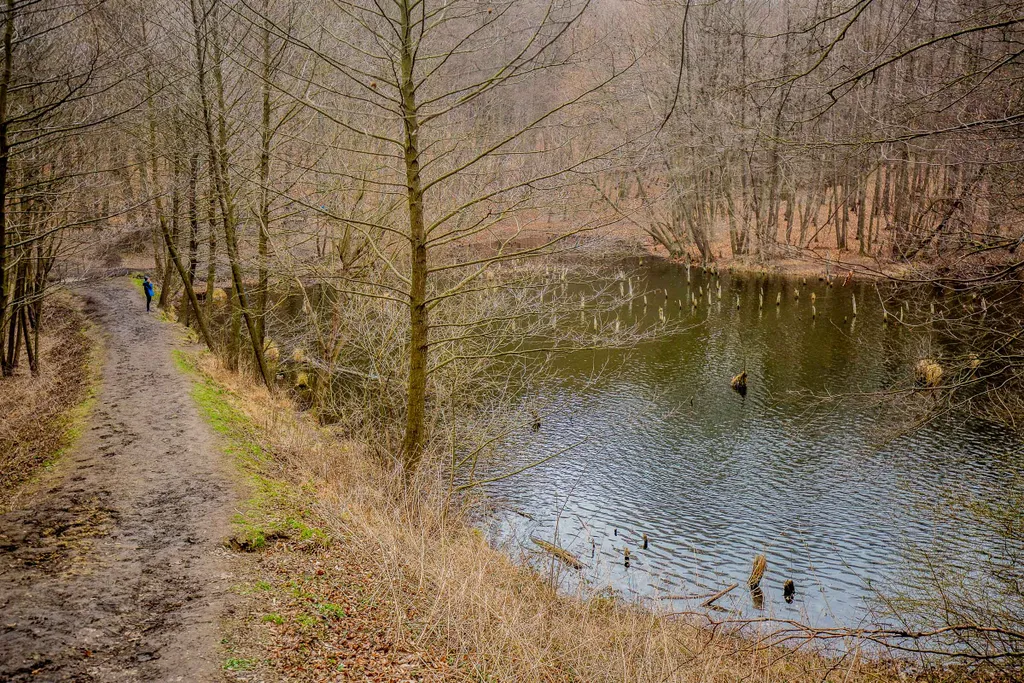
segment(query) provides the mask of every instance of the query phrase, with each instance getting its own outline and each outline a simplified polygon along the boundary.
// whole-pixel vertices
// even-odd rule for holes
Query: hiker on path
[[[148,277],[144,275],[143,288],[145,293],[146,299],[146,309],[149,313],[152,298],[154,293],[154,289],[152,284]]]

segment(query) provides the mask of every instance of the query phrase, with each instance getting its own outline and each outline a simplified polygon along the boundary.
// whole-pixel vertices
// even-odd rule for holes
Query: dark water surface
[[[964,495],[998,499],[1013,483],[1017,444],[995,425],[951,418],[893,439],[901,418],[869,401],[848,399],[821,404],[820,395],[879,391],[910,380],[914,361],[938,347],[928,330],[884,324],[879,295],[871,284],[790,280],[721,276],[722,298],[717,297],[717,278],[692,268],[689,288],[683,267],[659,263],[645,267],[636,291],[667,289],[668,296],[649,294],[646,314],[642,303],[620,313],[624,324],[641,317],[657,321],[661,307],[669,318],[703,324],[648,344],[623,359],[621,353],[581,354],[560,361],[561,380],[542,399],[546,405],[575,406],[545,417],[537,440],[508,455],[513,463],[584,440],[573,450],[520,476],[491,486],[494,495],[525,516],[502,512],[494,530],[506,542],[529,549],[529,535],[556,540],[588,563],[583,577],[595,588],[608,587],[647,598],[712,593],[734,581],[741,584],[721,605],[747,615],[758,614],[744,585],[755,555],[768,556],[763,612],[779,617],[850,626],[870,622],[873,588],[894,578],[916,561],[908,548],[928,548],[937,538],[957,551],[948,561],[965,563],[998,545],[968,522],[952,522],[945,513],[948,501]],[[729,380],[746,365],[750,389],[744,398],[730,389]],[[621,370],[593,383],[585,380],[607,361],[622,361]],[[798,593],[792,605],[782,601],[782,583],[794,579]],[[917,301],[907,310],[907,320],[928,311],[929,301]],[[671,608],[692,609],[700,600],[672,600]],[[623,566],[623,546],[631,549],[631,567]],[[695,313],[687,303],[692,294],[701,297]],[[758,292],[764,283],[764,310],[758,310]],[[642,550],[641,533],[649,535],[650,548]],[[852,296],[856,295],[859,314],[854,321]],[[785,287],[781,305],[776,306],[776,294]],[[811,292],[818,317],[811,317]]]

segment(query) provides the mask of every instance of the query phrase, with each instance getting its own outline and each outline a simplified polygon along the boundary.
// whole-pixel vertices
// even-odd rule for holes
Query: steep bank
[[[17,504],[17,496],[24,482],[36,475],[39,469],[53,463],[80,432],[86,414],[91,393],[95,387],[100,363],[99,353],[100,341],[80,302],[63,293],[46,302],[46,323],[40,335],[40,374],[32,377],[26,363],[16,369],[14,376],[0,379],[0,488],[0,511],[5,511]]]

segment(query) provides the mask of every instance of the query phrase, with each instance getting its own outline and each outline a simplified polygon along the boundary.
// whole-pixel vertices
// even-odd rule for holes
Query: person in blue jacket
[[[154,293],[154,289],[152,284],[148,277],[144,276],[143,286],[146,298],[146,309],[149,313],[152,298]]]

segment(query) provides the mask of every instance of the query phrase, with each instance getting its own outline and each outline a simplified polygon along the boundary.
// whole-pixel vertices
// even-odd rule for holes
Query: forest
[[[550,380],[560,357],[579,352],[630,350],[697,324],[671,315],[713,302],[711,278],[691,293],[690,271],[714,278],[722,301],[722,272],[754,282],[753,289],[728,290],[727,306],[759,291],[758,315],[819,281],[836,290],[851,281],[875,283],[883,324],[932,329],[948,350],[918,353],[926,377],[886,387],[883,403],[907,417],[907,432],[950,415],[970,414],[1017,434],[1024,396],[1021,288],[1024,258],[1024,2],[1013,0],[322,0],[4,0],[0,112],[0,390],[9,419],[27,392],[57,392],[48,362],[66,374],[59,348],[74,348],[69,295],[88,298],[107,278],[146,275],[156,284],[155,306],[205,348],[220,372],[281,398],[367,456],[400,498],[431,508],[429,527],[488,487],[554,460],[575,445],[540,450],[525,461],[494,466],[500,446],[572,407],[522,400]],[[1024,607],[1019,564],[992,568],[1005,602],[977,614],[968,609],[970,591],[938,621],[877,630],[867,640],[923,656],[932,650],[968,668],[1020,666]],[[686,295],[654,288],[639,277],[653,260],[685,268]],[[984,515],[1016,545],[1024,541],[1020,500]],[[667,657],[633,680],[673,680],[678,661]],[[930,311],[914,319],[907,297],[931,298]],[[618,311],[649,308],[652,319],[621,319]],[[0,430],[0,442],[13,453],[17,432]],[[773,631],[772,648],[791,638]],[[850,635],[815,631],[825,641]],[[86,381],[73,372],[65,386]]]

